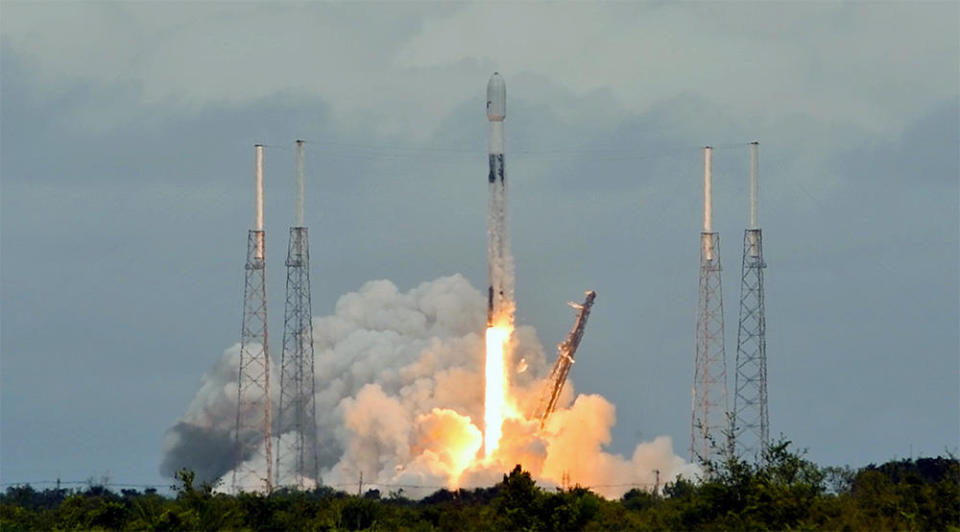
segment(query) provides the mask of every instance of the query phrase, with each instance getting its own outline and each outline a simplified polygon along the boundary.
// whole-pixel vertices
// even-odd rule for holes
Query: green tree
[[[524,471],[518,463],[509,475],[504,475],[500,488],[499,494],[494,501],[499,523],[505,528],[512,530],[535,530],[537,524],[537,504],[540,493],[529,472]]]

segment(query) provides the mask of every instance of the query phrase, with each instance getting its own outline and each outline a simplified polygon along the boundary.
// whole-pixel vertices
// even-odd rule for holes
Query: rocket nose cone
[[[506,114],[506,92],[504,80],[496,71],[490,78],[487,87],[487,100],[486,104],[488,120],[493,121],[503,121]]]

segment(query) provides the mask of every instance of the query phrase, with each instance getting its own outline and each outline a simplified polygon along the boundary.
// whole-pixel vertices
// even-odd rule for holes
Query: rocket
[[[506,90],[503,78],[496,72],[490,77],[487,87],[486,112],[489,123],[489,172],[488,176],[489,188],[488,217],[488,326],[505,321],[512,324],[513,320],[513,270],[510,256],[507,229],[507,199],[506,176],[504,162],[504,138],[503,127],[506,114]]]

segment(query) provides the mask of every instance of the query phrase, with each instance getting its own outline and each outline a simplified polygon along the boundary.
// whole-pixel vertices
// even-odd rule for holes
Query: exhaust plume
[[[544,486],[558,486],[564,478],[613,498],[638,485],[652,489],[656,469],[667,479],[696,474],[696,468],[674,454],[669,436],[638,445],[630,458],[606,452],[615,418],[615,406],[599,395],[576,395],[571,381],[564,389],[557,408],[542,431],[533,414],[548,370],[544,349],[531,326],[517,326],[510,338],[504,367],[509,383],[499,446],[493,456],[483,458],[485,339],[487,299],[459,274],[427,282],[405,293],[388,281],[372,281],[339,299],[332,315],[314,318],[317,402],[317,427],[320,449],[321,484],[352,490],[362,473],[365,486],[422,497],[442,488],[492,486],[518,462]],[[201,480],[229,479],[235,414],[239,344],[228,348],[207,374],[184,415],[167,431],[161,472],[171,477],[181,466],[195,470]],[[243,456],[256,457],[261,442],[250,442]],[[242,483],[255,488],[259,479],[249,478]],[[279,471],[281,478],[295,476],[295,471]],[[246,464],[244,470],[256,469],[256,464]]]

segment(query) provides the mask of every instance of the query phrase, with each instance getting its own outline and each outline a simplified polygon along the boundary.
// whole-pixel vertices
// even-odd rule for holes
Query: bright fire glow
[[[507,327],[499,326],[487,327],[486,334],[485,396],[484,413],[484,451],[486,457],[490,457],[499,445],[505,413],[506,401],[505,346],[512,331]]]
[[[434,408],[430,414],[417,416],[417,423],[420,427],[419,446],[424,447],[424,454],[430,456],[433,461],[434,471],[439,471],[446,475],[448,488],[455,489],[459,487],[459,479],[463,472],[474,464],[475,458],[483,443],[482,432],[472,423],[470,418],[450,409]]]

